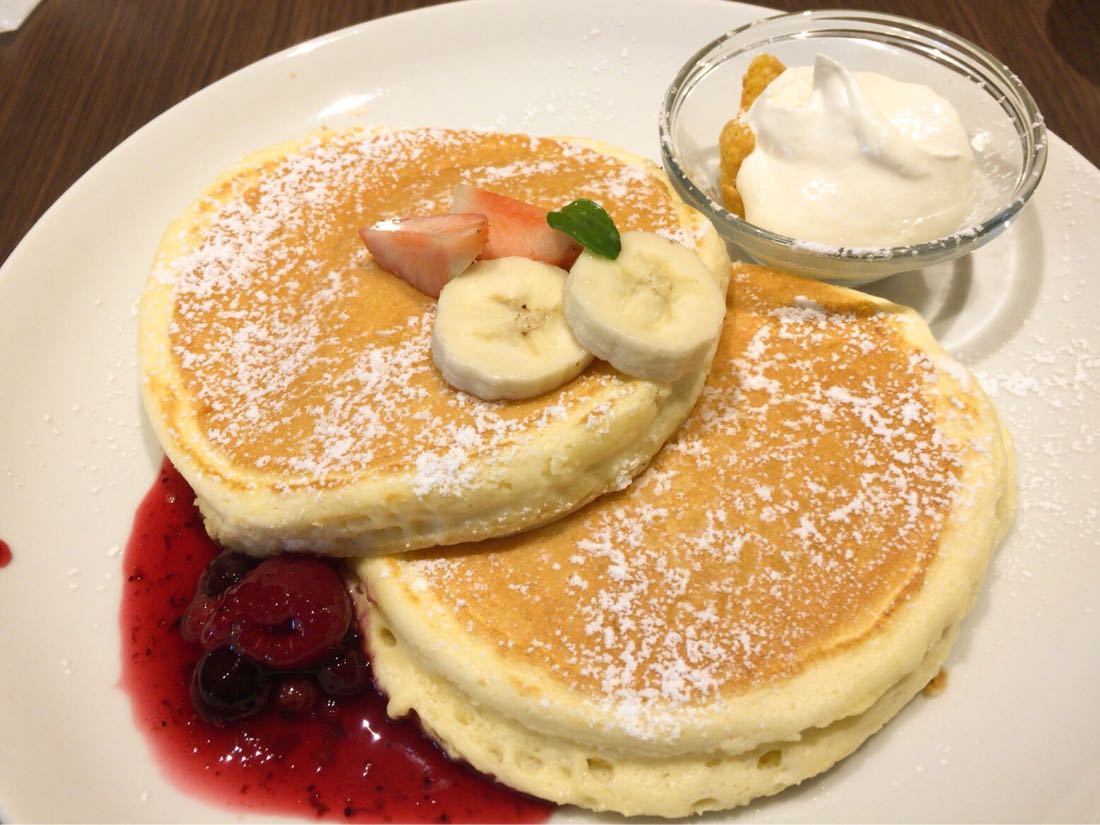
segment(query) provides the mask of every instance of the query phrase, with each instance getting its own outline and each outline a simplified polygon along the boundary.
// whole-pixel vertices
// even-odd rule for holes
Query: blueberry
[[[209,596],[221,596],[228,588],[233,586],[243,579],[249,572],[259,564],[258,560],[242,554],[226,550],[221,553],[209,562],[204,571],[199,583],[199,591],[203,594]]]
[[[191,698],[196,709],[206,721],[216,723],[232,721],[256,713],[267,704],[270,691],[266,673],[260,666],[226,646],[204,653],[195,669],[191,684]]]
[[[319,698],[319,692],[316,684],[310,678],[289,676],[278,685],[275,690],[272,702],[277,709],[289,715],[301,715],[307,713],[314,708]]]
[[[354,643],[349,643],[340,648],[323,663],[318,672],[318,683],[326,695],[333,697],[349,696],[361,692],[369,683],[369,666],[365,657]]]

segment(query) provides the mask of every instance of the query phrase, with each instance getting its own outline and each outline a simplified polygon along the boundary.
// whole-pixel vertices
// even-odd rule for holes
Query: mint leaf
[[[617,258],[621,250],[621,242],[620,235],[610,215],[598,204],[588,199],[581,198],[573,201],[560,209],[548,213],[547,222],[551,227],[567,234],[586,248],[599,255],[613,260]]]

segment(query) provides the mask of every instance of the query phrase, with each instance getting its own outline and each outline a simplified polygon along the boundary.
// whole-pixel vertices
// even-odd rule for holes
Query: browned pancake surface
[[[746,266],[732,279],[726,327],[707,385],[692,415],[631,488],[602,498],[571,517],[526,534],[413,555],[414,563],[388,562],[405,577],[420,575],[433,600],[452,610],[471,636],[495,642],[503,654],[550,669],[557,679],[590,695],[614,697],[620,715],[662,700],[679,705],[733,693],[796,673],[820,656],[868,639],[894,608],[920,585],[959,485],[960,459],[937,430],[937,410],[949,401],[934,394],[935,368],[929,357],[905,341],[898,316],[846,293]]]
[[[191,253],[177,263],[178,283],[171,330],[171,352],[182,373],[185,395],[196,400],[200,429],[231,466],[284,477],[286,488],[335,484],[353,474],[417,471],[417,494],[462,484],[462,470],[478,457],[495,456],[533,436],[540,426],[608,391],[627,391],[632,381],[598,363],[560,391],[523,403],[485,403],[449,388],[431,363],[430,336],[435,302],[376,266],[363,249],[355,229],[382,219],[447,211],[453,184],[463,180],[552,209],[583,196],[605,204],[621,229],[642,228],[676,236],[683,226],[673,198],[661,181],[637,168],[566,141],[474,132],[425,129],[374,134],[344,132],[321,136],[288,157],[280,156],[225,182],[206,202],[213,219],[194,226]]]

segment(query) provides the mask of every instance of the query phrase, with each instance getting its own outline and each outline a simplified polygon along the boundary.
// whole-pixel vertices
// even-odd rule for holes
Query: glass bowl
[[[659,116],[662,162],[680,196],[710,219],[736,255],[739,248],[751,258],[774,268],[833,282],[866,283],[899,272],[926,267],[965,255],[988,242],[1006,227],[1035,190],[1045,167],[1047,148],[1044,122],[1029,92],[1005,65],[977,46],[953,34],[907,18],[873,12],[811,11],[770,17],[730,31],[702,48],[684,65],[667,90]],[[779,235],[745,221],[724,208],[718,195],[718,139],[724,123],[738,113],[742,78],[751,59],[761,52],[770,52],[788,66],[812,65],[819,51],[837,59],[851,71],[875,71],[898,80],[926,84],[951,103],[959,113],[974,151],[977,201],[963,227],[947,237],[908,246],[843,248]]]

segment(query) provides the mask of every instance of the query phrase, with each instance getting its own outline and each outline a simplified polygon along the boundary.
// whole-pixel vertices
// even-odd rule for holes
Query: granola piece
[[[766,87],[785,70],[786,66],[773,55],[764,52],[753,58],[743,78],[741,97],[741,110],[738,115],[726,123],[720,135],[719,144],[720,165],[719,190],[724,205],[731,212],[744,219],[744,205],[736,184],[737,175],[742,163],[755,147],[755,138],[743,116]]]
[[[719,141],[720,164],[719,187],[723,203],[729,211],[744,218],[744,205],[736,184],[737,175],[743,160],[754,150],[755,140],[752,130],[740,115],[726,122],[722,130]]]
[[[786,66],[772,54],[763,53],[752,59],[743,79],[740,107],[742,112],[746,112],[757,98],[772,81],[786,70]]]

